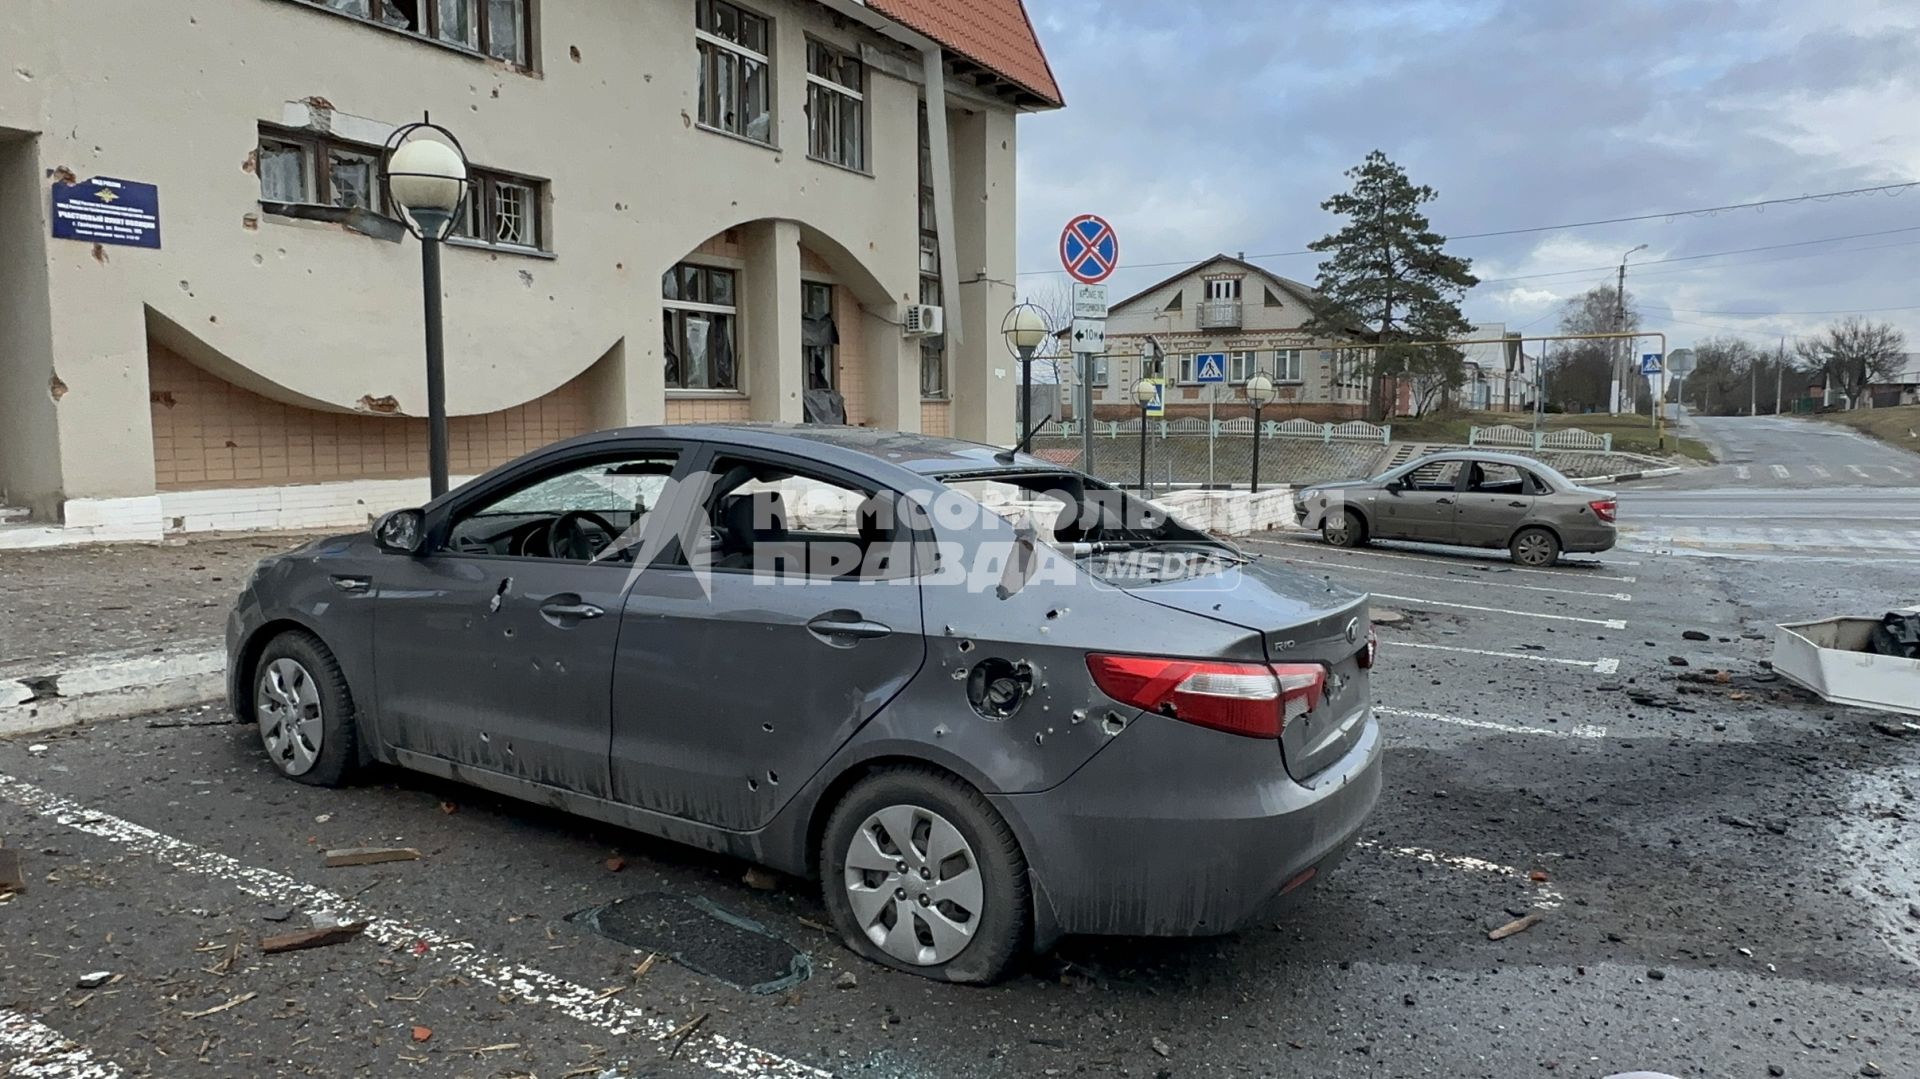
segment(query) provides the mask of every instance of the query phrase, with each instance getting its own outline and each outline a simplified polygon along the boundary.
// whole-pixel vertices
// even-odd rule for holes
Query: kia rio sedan
[[[587,435],[531,453],[418,508],[388,513],[367,533],[322,539],[260,563],[228,619],[231,706],[256,723],[271,762],[296,781],[335,786],[374,762],[414,769],[820,880],[833,923],[852,949],[881,964],[953,982],[987,982],[1063,934],[1209,935],[1259,921],[1342,856],[1378,798],[1382,749],[1368,682],[1376,649],[1364,597],[1253,558],[1089,477],[1023,454],[947,439],[847,428],[737,425],[636,428]]]

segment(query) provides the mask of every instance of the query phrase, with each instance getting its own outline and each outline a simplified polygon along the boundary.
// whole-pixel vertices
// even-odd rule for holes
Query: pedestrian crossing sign
[[[1150,403],[1146,405],[1144,411],[1149,418],[1156,418],[1163,417],[1165,413],[1165,398],[1166,380],[1162,378],[1152,378],[1147,380],[1152,384],[1154,395]]]
[[[1195,355],[1194,374],[1194,381],[1198,383],[1224,383],[1226,379],[1226,355],[1221,352]]]

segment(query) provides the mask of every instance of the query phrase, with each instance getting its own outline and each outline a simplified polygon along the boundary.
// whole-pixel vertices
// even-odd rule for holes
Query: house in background
[[[0,501],[29,512],[41,531],[90,538],[156,538],[174,529],[340,525],[425,498],[426,434],[419,245],[401,231],[378,183],[382,141],[425,111],[458,135],[472,163],[473,195],[443,258],[451,471],[470,476],[557,438],[621,424],[807,419],[815,399],[835,400],[849,422],[1005,443],[1013,430],[1015,389],[998,327],[1014,293],[1016,118],[1062,100],[1021,0],[624,0],[227,0],[119,5],[110,19],[78,19],[61,0],[10,0],[6,7],[7,74],[0,81]],[[50,205],[62,186],[97,176],[157,186],[159,249],[54,238]]]
[[[1263,419],[1333,421],[1365,417],[1368,399],[1364,349],[1350,340],[1308,332],[1313,292],[1308,286],[1274,274],[1238,257],[1221,254],[1190,267],[1111,306],[1106,326],[1107,355],[1095,359],[1093,378],[1095,419],[1134,419],[1140,414],[1131,389],[1139,378],[1154,374],[1155,344],[1164,356],[1167,419],[1208,416],[1210,397],[1216,418],[1251,416],[1242,389],[1254,371],[1264,371],[1278,383],[1278,398],[1263,410]],[[1227,381],[1224,385],[1200,384],[1196,378],[1195,356],[1225,353]],[[1062,392],[1071,416],[1078,408],[1078,374],[1062,363]]]
[[[1904,364],[1888,378],[1868,383],[1863,404],[1867,407],[1889,407],[1904,405],[1920,404],[1920,353],[1908,353],[1903,356]]]

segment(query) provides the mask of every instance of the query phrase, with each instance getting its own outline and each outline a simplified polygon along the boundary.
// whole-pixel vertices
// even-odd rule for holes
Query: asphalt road
[[[1717,417],[1688,415],[1676,429],[1681,434],[1703,440],[1716,452],[1717,464],[1646,484],[1655,489],[1696,490],[1878,488],[1920,488],[1920,456],[1868,437],[1842,425],[1793,417]]]
[[[744,865],[403,773],[333,792],[279,780],[262,760],[251,728],[217,723],[216,710],[149,717],[0,747],[0,838],[24,856],[30,889],[0,907],[0,1060],[37,1040],[85,1059],[31,1075],[424,1075],[572,1077],[739,1074],[959,1077],[1016,1075],[1598,1077],[1640,1069],[1690,1077],[1916,1075],[1920,1070],[1920,739],[1881,733],[1871,714],[1826,706],[1764,679],[1765,635],[1774,621],[1885,608],[1890,594],[1920,595],[1920,565],[1834,553],[1785,561],[1700,549],[1689,558],[1625,550],[1538,572],[1486,555],[1389,544],[1349,553],[1291,537],[1253,545],[1265,556],[1366,589],[1405,619],[1386,626],[1377,693],[1391,741],[1386,789],[1361,847],[1278,924],[1216,941],[1068,940],[1001,987],[948,988],[864,965],[820,929],[825,911],[805,882],[743,882]],[[615,899],[658,892],[701,900],[758,923],[809,956],[813,975],[795,989],[757,996],[668,960],[655,963],[567,917]],[[309,951],[263,956],[258,938],[305,926],[317,910],[371,923],[360,939]],[[417,847],[419,860],[326,870],[324,847]],[[1531,912],[1543,920],[1497,943],[1487,931]],[[98,989],[75,988],[92,971],[118,976]]]

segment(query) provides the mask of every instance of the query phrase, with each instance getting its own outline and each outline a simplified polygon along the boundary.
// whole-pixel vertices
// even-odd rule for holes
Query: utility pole
[[[1633,343],[1617,338],[1612,391],[1612,414],[1619,414],[1630,386],[1629,380]],[[1623,333],[1627,331],[1624,285],[1627,263],[1631,255],[1647,248],[1648,244],[1641,244],[1623,254],[1619,267],[1616,288],[1616,331]]]
[[[1749,416],[1757,416],[1757,376],[1758,366],[1756,362],[1750,366],[1750,397]]]
[[[1783,398],[1784,356],[1784,336],[1779,341],[1776,363],[1776,394],[1774,415],[1779,416],[1782,410]]]

